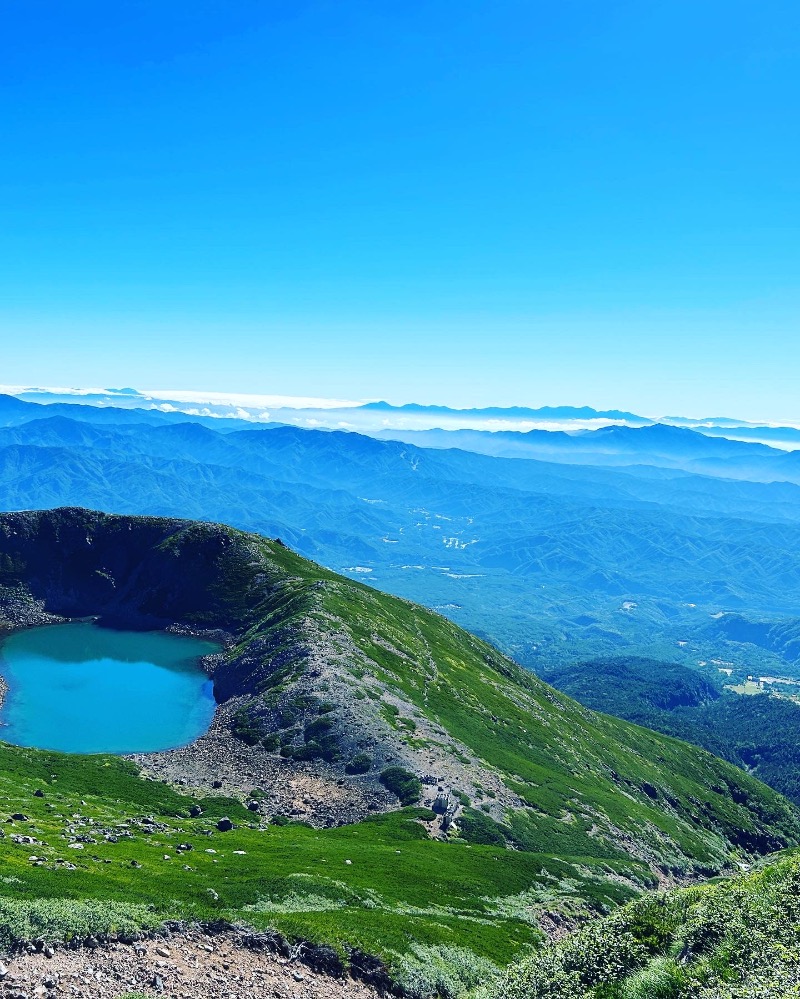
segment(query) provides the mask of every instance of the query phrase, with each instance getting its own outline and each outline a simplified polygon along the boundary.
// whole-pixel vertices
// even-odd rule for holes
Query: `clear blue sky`
[[[573,403],[663,412],[797,419],[800,338],[800,5],[793,0],[653,0],[482,0],[286,0],[135,0],[8,0],[0,33],[0,382],[185,388],[451,403],[455,405]]]

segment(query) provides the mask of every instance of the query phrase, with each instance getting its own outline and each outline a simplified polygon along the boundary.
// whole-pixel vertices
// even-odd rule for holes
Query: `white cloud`
[[[195,390],[181,390],[147,389],[144,394],[153,399],[163,399],[180,402],[241,407],[247,410],[257,408],[319,409],[345,409],[362,405],[361,401],[321,398],[219,392]]]

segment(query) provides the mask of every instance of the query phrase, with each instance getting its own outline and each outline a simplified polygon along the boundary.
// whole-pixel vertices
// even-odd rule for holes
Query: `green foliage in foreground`
[[[189,807],[197,801],[156,782],[141,779],[133,765],[116,757],[64,755],[0,745],[0,903],[0,948],[8,949],[15,940],[39,937],[62,940],[75,936],[125,934],[153,928],[166,919],[220,920],[279,930],[288,937],[333,945],[344,956],[356,948],[382,957],[413,994],[428,995],[440,982],[442,990],[469,985],[541,943],[538,916],[543,910],[587,914],[619,906],[652,882],[646,865],[610,859],[561,859],[545,854],[430,839],[419,820],[433,818],[427,810],[410,808],[335,829],[319,830],[296,823],[259,828],[245,808],[227,799],[205,799],[201,817],[189,818]],[[235,829],[224,834],[215,829],[222,809],[234,819]],[[16,843],[11,836],[33,837],[34,843]],[[5,821],[19,811],[26,820]]]
[[[562,942],[545,947],[475,994],[482,999],[787,999],[798,995],[800,952],[800,854],[792,853],[746,876],[642,898],[601,920],[594,921]]]

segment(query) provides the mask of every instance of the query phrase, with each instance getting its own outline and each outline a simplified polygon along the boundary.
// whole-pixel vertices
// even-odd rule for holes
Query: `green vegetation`
[[[420,799],[422,791],[422,785],[418,778],[412,773],[400,767],[388,767],[380,773],[380,781],[386,788],[397,796],[403,806],[417,803]]]
[[[747,770],[800,805],[800,705],[786,698],[764,693],[757,687],[751,690],[761,696],[744,697],[713,685],[695,670],[673,663],[638,657],[618,657],[610,659],[597,659],[548,672],[548,680],[592,709],[605,712],[695,744]]]
[[[111,756],[69,756],[0,745],[0,818],[21,812],[27,818],[2,824],[6,835],[0,839],[0,945],[7,947],[17,939],[123,935],[159,925],[165,919],[225,920],[278,929],[287,936],[332,944],[344,955],[355,948],[383,957],[391,968],[410,968],[423,948],[461,948],[464,953],[504,964],[541,940],[535,916],[539,908],[600,909],[628,900],[651,879],[644,864],[638,866],[640,885],[607,882],[607,873],[628,871],[631,865],[561,859],[544,855],[431,839],[417,819],[433,819],[433,813],[413,808],[374,817],[354,825],[324,830],[286,821],[259,828],[244,806],[228,799],[201,799],[203,815],[190,819],[189,809],[198,799],[180,795],[164,784],[142,779],[132,764]],[[234,819],[234,830],[218,833],[216,819],[223,813]],[[34,843],[14,842],[14,835],[34,838]]]
[[[517,845],[509,828],[501,825],[482,812],[471,808],[466,808],[461,815],[458,823],[461,837],[470,843],[504,847],[510,843]]]
[[[654,861],[676,871],[713,872],[721,868],[720,831],[740,848],[759,851],[781,848],[780,839],[763,838],[757,830],[760,821],[781,822],[781,812],[794,830],[795,816],[781,799],[767,794],[761,784],[706,753],[688,751],[686,745],[614,719],[587,712],[499,654],[495,649],[438,616],[355,583],[333,580],[314,591],[320,603],[313,613],[317,620],[335,624],[363,655],[368,670],[385,689],[425,715],[474,754],[474,761],[488,761],[528,808],[509,818],[528,849],[574,856],[621,857],[626,852],[621,840],[633,835],[639,850],[650,851]],[[479,772],[472,761],[463,768],[476,782]]]
[[[218,699],[238,698],[231,734],[300,766],[319,760],[331,765],[343,779],[378,785],[381,773],[398,768],[414,776],[389,778],[402,803],[415,802],[422,792],[418,778],[440,768],[448,773],[449,790],[512,829],[512,842],[530,851],[577,857],[646,861],[679,874],[709,874],[725,869],[740,852],[761,853],[791,845],[800,839],[797,812],[760,783],[711,755],[613,718],[598,716],[553,690],[486,643],[432,612],[327,571],[275,542],[218,525],[145,518],[116,517],[77,509],[0,516],[0,552],[19,575],[16,591],[47,594],[50,611],[66,604],[128,622],[201,623],[228,631],[233,640],[213,678]],[[350,761],[374,761],[366,773],[354,773]],[[98,584],[97,567],[106,574]]]
[[[243,804],[214,797],[201,801],[202,815],[188,817],[194,800],[138,775],[132,765],[110,757],[72,757],[0,746],[0,809],[30,817],[8,825],[0,843],[5,940],[35,929],[40,935],[122,932],[168,919],[221,920],[275,929],[290,938],[329,944],[346,958],[354,949],[380,956],[411,995],[456,995],[510,961],[540,945],[548,919],[566,926],[611,911],[657,885],[656,871],[683,877],[715,874],[800,841],[800,819],[791,804],[747,774],[700,749],[614,718],[596,714],[551,688],[487,644],[438,615],[322,569],[275,542],[217,525],[119,517],[69,510],[0,516],[0,554],[6,551],[30,600],[46,593],[49,612],[76,607],[140,626],[197,624],[226,631],[231,641],[213,676],[218,700],[236,699],[229,736],[287,759],[286,774],[320,774],[366,799],[360,823],[323,829],[277,816],[263,829]],[[440,784],[464,810],[446,832],[431,809]],[[386,800],[389,789],[404,807],[382,815],[368,814]],[[52,900],[56,923],[42,926],[42,900]],[[222,814],[235,823],[227,833],[215,828]],[[0,616],[16,612],[0,595]]]
[[[364,753],[357,753],[345,766],[345,772],[350,775],[363,774],[367,773],[371,770],[373,763],[372,757]]]
[[[483,999],[715,999],[782,999],[797,995],[797,970],[800,959],[800,855],[791,854],[746,876],[643,898],[585,927],[563,941],[543,948],[477,994]]]

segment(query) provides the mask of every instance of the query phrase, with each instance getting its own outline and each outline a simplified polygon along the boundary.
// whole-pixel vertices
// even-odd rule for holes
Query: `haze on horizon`
[[[47,405],[61,403],[119,409],[157,410],[163,413],[260,423],[292,424],[313,429],[341,429],[369,433],[394,430],[463,429],[494,431],[562,430],[569,432],[598,429],[616,424],[638,427],[646,425],[643,421],[660,422],[697,429],[713,428],[737,440],[737,428],[746,434],[745,439],[758,440],[747,428],[764,428],[800,430],[800,422],[789,420],[779,423],[763,419],[747,419],[736,413],[638,413],[615,407],[604,409],[572,405],[450,406],[440,403],[396,402],[375,399],[344,399],[194,390],[146,389],[110,387],[0,385],[0,396],[13,396],[25,402]],[[794,448],[795,434],[790,432],[783,437],[768,433],[771,446]],[[62,407],[58,413],[68,415]]]
[[[251,0],[122,4],[112,14],[98,1],[10,3],[0,44],[4,154],[0,164],[0,321],[4,383],[19,385],[162,385],[172,393],[196,391],[442,404],[455,407],[573,405],[657,415],[732,416],[756,422],[797,423],[796,372],[800,366],[800,263],[797,132],[799,7],[784,0],[643,4],[576,0],[556,5],[509,0],[436,4]]]

